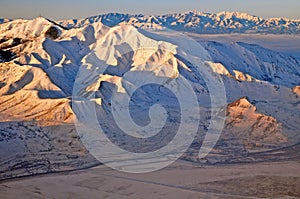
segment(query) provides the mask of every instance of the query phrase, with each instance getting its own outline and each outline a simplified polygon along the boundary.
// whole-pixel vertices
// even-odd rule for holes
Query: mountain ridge
[[[92,16],[80,19],[52,20],[44,18],[65,28],[76,28],[83,27],[90,24],[100,22],[107,26],[112,27],[121,24],[127,24],[132,25],[138,28],[147,27],[153,27],[159,29],[163,29],[165,28],[180,31],[204,34],[220,34],[229,33],[252,34],[300,34],[300,19],[290,19],[285,17],[269,18],[264,18],[241,12],[233,12],[223,11],[215,14],[197,11],[185,11],[187,12],[158,15],[130,14],[120,13],[109,13]],[[23,19],[14,19],[16,20],[0,18],[0,24]]]
[[[300,34],[300,19],[276,18],[270,18],[266,19],[245,13],[237,12],[229,12],[225,11],[214,14],[195,11],[190,11],[188,12],[159,15],[128,14],[118,13],[110,13],[92,16],[82,19],[60,20],[56,22],[68,28],[77,27],[81,27],[85,25],[100,22],[110,27],[124,23],[132,25],[136,27],[144,27],[167,28],[174,30],[198,33],[207,34],[237,33],[249,33],[253,34],[258,33],[287,34]]]
[[[7,74],[6,68],[15,69],[17,70],[10,76],[3,75],[0,80],[2,94],[14,95],[23,90],[23,86],[18,86],[20,82],[25,82],[29,87],[31,78],[24,78],[32,76],[38,80],[40,75],[34,75],[38,73],[28,71],[27,77],[23,71],[28,67],[36,67],[42,69],[50,78],[54,86],[58,86],[60,89],[50,89],[47,87],[30,87],[30,89],[38,90],[38,97],[52,99],[56,98],[65,103],[68,98],[72,95],[72,86],[74,82],[75,75],[83,61],[83,57],[89,53],[94,47],[105,35],[109,36],[108,31],[111,29],[99,22],[79,28],[64,29],[52,22],[44,18],[38,18],[34,20],[24,20],[14,21],[0,25],[0,32],[5,42],[1,43],[1,48],[16,55],[9,60],[2,64],[3,74]],[[299,76],[300,78],[299,62],[295,59],[261,47],[243,43],[222,43],[210,41],[200,41],[199,43],[210,55],[215,67],[214,69],[216,73],[228,77],[229,88],[236,90],[235,86],[251,84],[256,86],[265,85],[273,89],[274,88],[276,93],[277,87],[287,88],[290,94],[292,88],[300,85]],[[54,39],[46,35],[47,31],[52,28],[57,30],[58,38]],[[240,94],[236,95],[229,92],[230,101],[241,97]],[[187,73],[184,74],[193,81],[195,80]],[[241,88],[241,92],[245,92],[245,88]],[[186,64],[178,62],[180,66]],[[156,42],[155,38],[151,39]]]
[[[198,161],[198,152],[204,135],[209,127],[211,115],[210,106],[210,91],[203,76],[196,70],[211,67],[213,74],[218,74],[222,79],[226,93],[226,104],[228,112],[227,122],[218,143],[206,159],[208,164],[223,163],[269,161],[270,157],[263,157],[267,152],[293,146],[300,142],[300,110],[299,95],[300,77],[300,61],[286,55],[256,45],[240,42],[219,42],[207,40],[195,41],[191,43],[187,40],[182,39],[179,32],[172,34],[165,31],[156,31],[152,33],[126,25],[122,25],[110,28],[100,22],[87,24],[79,28],[64,28],[56,22],[40,17],[33,20],[17,20],[0,25],[0,49],[11,54],[7,55],[0,51],[0,104],[0,144],[1,161],[6,162],[0,166],[4,172],[0,174],[0,179],[16,176],[31,175],[34,168],[37,173],[45,173],[93,165],[95,161],[82,144],[73,124],[77,116],[74,111],[74,105],[80,105],[78,94],[92,98],[86,100],[97,109],[97,118],[104,130],[111,133],[107,134],[117,145],[145,151],[152,144],[163,143],[169,140],[163,140],[158,137],[143,147],[144,143],[131,140],[127,142],[120,132],[111,107],[119,108],[112,101],[120,101],[127,94],[131,96],[131,113],[127,118],[132,118],[135,123],[143,125],[153,118],[155,122],[162,120],[160,116],[152,117],[150,107],[158,101],[170,115],[167,124],[171,132],[176,132],[180,119],[177,114],[180,110],[176,97],[151,83],[164,77],[180,82],[179,76],[187,80],[192,89],[190,94],[195,94],[201,112],[197,135],[193,144],[189,150],[194,153],[186,152],[185,160]],[[203,66],[191,63],[184,57],[185,53],[207,60],[211,64]],[[140,81],[152,80],[147,86],[132,95],[132,91],[137,87]],[[294,150],[290,155],[279,155],[283,160],[290,160],[299,151]],[[190,96],[181,101],[190,104]],[[262,154],[257,158],[253,153]],[[273,159],[279,156],[271,154]],[[1,54],[6,55],[2,61]],[[183,85],[178,82],[179,89]],[[126,128],[131,124],[126,122]],[[41,168],[41,163],[46,166]],[[117,93],[113,95],[115,88]],[[75,82],[78,87],[74,87]]]

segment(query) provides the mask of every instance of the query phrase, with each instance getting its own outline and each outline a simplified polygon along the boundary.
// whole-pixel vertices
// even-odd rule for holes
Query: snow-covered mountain
[[[109,42],[128,32],[133,32],[130,38],[134,39],[130,45],[137,45],[133,42],[140,42],[139,37],[145,37],[142,32],[136,31],[129,26],[123,25],[120,33],[115,31],[99,22],[92,23],[78,28],[66,29],[44,18],[39,18],[32,20],[16,20],[0,25],[1,40],[0,45],[2,53],[11,54],[6,59],[2,58],[1,71],[1,87],[0,91],[2,106],[1,114],[10,117],[17,116],[21,118],[46,118],[40,115],[43,111],[54,114],[50,117],[60,120],[69,117],[71,111],[68,102],[70,98],[76,74],[80,66],[85,63],[85,56],[95,48],[104,38]],[[299,60],[258,46],[245,43],[223,43],[207,41],[202,41],[198,43],[208,52],[214,64],[213,70],[224,77],[227,84],[229,103],[241,97],[253,95],[253,102],[263,98],[268,99],[264,95],[256,90],[259,86],[269,88],[277,93],[300,85],[300,73]],[[172,67],[178,74],[182,72],[180,67],[187,68],[191,67],[184,61],[175,56]],[[139,65],[140,59],[136,54],[130,66]],[[159,61],[164,57],[162,52],[156,52],[158,57],[152,59]],[[40,102],[34,105],[35,109],[30,108],[34,98]],[[149,42],[159,43],[155,38],[149,38]],[[200,80],[201,91],[206,87]],[[19,113],[15,112],[17,105],[20,106]],[[21,107],[29,107],[27,111],[21,110]],[[124,72],[133,69],[123,68]],[[121,72],[115,71],[113,77]],[[247,85],[247,89],[243,88],[236,88]],[[128,60],[124,60],[124,64],[129,64]],[[254,86],[248,88],[249,83]],[[61,113],[58,109],[64,110]],[[245,93],[246,89],[250,93]]]
[[[226,43],[222,43],[211,41],[203,41],[205,42],[200,42],[205,49],[209,52],[214,62],[224,65],[227,71],[225,73],[235,78],[240,81],[253,81],[257,80],[266,81],[273,84],[278,85],[282,85],[286,86],[291,87],[299,85],[300,68],[299,67],[299,60],[291,56],[287,56],[282,54],[262,47],[258,45],[243,43],[244,42]]]
[[[141,15],[143,14],[133,15],[116,13],[112,13],[94,16],[83,19],[63,20],[57,22],[66,27],[81,27],[85,25],[100,22],[107,26],[111,27],[123,23],[129,24],[138,27],[142,27],[167,28],[179,31],[210,34],[212,33],[216,34],[227,33],[261,33],[284,34],[300,34],[300,20],[295,20],[284,18],[273,18],[265,19],[244,13],[234,12],[222,12],[215,14],[206,13],[194,11],[195,12],[189,12],[174,14],[170,14],[155,16]]]
[[[149,75],[157,77],[165,76],[172,79],[182,76],[190,82],[201,108],[202,114],[197,137],[195,143],[200,143],[204,132],[209,127],[210,109],[210,92],[203,78],[196,70],[198,66],[186,60],[184,54],[202,54],[201,59],[208,59],[210,64],[204,67],[209,67],[215,74],[219,74],[222,78],[226,92],[228,117],[220,140],[212,154],[227,154],[233,151],[248,153],[255,151],[264,151],[289,146],[300,142],[300,105],[299,101],[300,71],[300,63],[298,59],[255,45],[241,42],[227,43],[208,41],[201,41],[194,45],[185,45],[185,42],[180,43],[176,34],[171,36],[160,31],[151,34],[143,30],[124,24],[116,25],[133,16],[111,14],[96,18],[73,22],[67,21],[57,23],[40,17],[32,20],[15,20],[0,25],[0,71],[0,122],[12,123],[12,127],[4,126],[0,134],[0,146],[6,148],[7,143],[20,143],[24,149],[28,140],[16,136],[12,137],[8,136],[13,128],[18,129],[18,124],[13,121],[29,121],[38,122],[43,126],[71,123],[75,120],[74,107],[71,107],[74,84],[78,71],[83,68],[91,73],[78,79],[87,87],[79,88],[77,92],[89,97],[92,91],[96,92],[95,99],[88,100],[99,109],[98,116],[109,132],[119,132],[113,120],[112,107],[112,89],[116,88],[122,94],[129,92],[139,78],[145,80],[149,79]],[[171,95],[165,95],[160,88],[151,85],[135,96],[133,108],[134,121],[141,125],[149,124],[148,107],[159,101],[171,112],[175,114],[171,119],[170,129],[174,129],[179,121],[176,116],[176,99]],[[237,13],[212,15],[200,13],[187,13],[180,15],[167,15],[159,17],[153,17],[150,21],[156,24],[171,23],[176,18],[175,26],[180,30],[190,30],[189,27],[180,26],[176,23],[182,19],[182,23],[188,18],[193,20],[200,16],[212,16],[221,18],[244,19],[249,22],[242,24],[262,24],[266,21],[259,18]],[[298,23],[289,21],[297,29],[282,29],[280,24],[274,25],[274,30],[281,29],[285,33],[298,33]],[[51,138],[52,146],[59,147],[60,143],[55,138],[64,136],[64,131],[60,129],[58,136]],[[43,151],[43,145],[39,145],[33,149],[39,152],[39,146],[43,153],[53,157],[57,151]],[[142,16],[136,16],[139,20],[146,19],[145,23],[139,22],[129,23],[141,26],[147,25],[149,17]],[[80,148],[76,153],[76,157],[83,157],[83,146],[77,146],[79,137],[76,137],[76,146]],[[124,142],[123,137],[113,134],[111,139],[115,139],[120,145]],[[1,157],[4,162],[9,159],[14,151],[10,151]],[[66,158],[72,162],[68,157],[74,158],[73,152],[65,150]],[[145,150],[139,145],[134,142],[135,150]],[[166,47],[170,49],[177,49],[170,53],[161,49]],[[22,129],[35,128],[22,123]],[[108,65],[107,69],[101,71],[101,65]],[[28,157],[24,151],[21,162]],[[229,31],[227,24],[222,31]],[[38,135],[38,141],[46,137]],[[146,45],[153,47],[145,50]],[[146,97],[149,93],[155,97]],[[185,157],[190,160],[196,157]],[[219,162],[232,160],[222,159]],[[208,156],[208,162],[213,162]]]
[[[117,34],[113,32],[109,33],[110,28],[99,22],[84,26],[80,28],[75,28],[67,30],[44,18],[39,18],[32,20],[17,20],[0,25],[1,38],[0,47],[2,52],[11,53],[12,56],[2,64],[2,71],[5,68],[19,68],[19,64],[27,66],[32,70],[39,70],[30,72],[32,76],[43,73],[50,78],[48,83],[44,85],[49,87],[44,90],[51,90],[59,96],[64,96],[69,97],[72,93],[72,84],[79,66],[82,64],[84,56],[88,54],[102,37],[110,37],[105,34]],[[273,85],[278,85],[290,88],[300,85],[300,75],[299,60],[289,56],[263,48],[257,45],[253,45],[245,43],[223,43],[208,41],[199,42],[203,48],[208,51],[212,59],[215,63],[215,72],[233,78],[238,82],[266,82]],[[12,83],[5,82],[6,86],[1,89],[2,93],[14,93],[22,88],[13,88],[8,86]],[[9,73],[5,73],[2,77],[3,79],[13,81],[13,78],[6,77]],[[49,88],[50,82],[59,87],[57,89]],[[21,75],[13,74],[19,77],[14,81],[18,81]],[[22,86],[29,85],[29,82]],[[20,67],[24,72],[24,67]],[[15,82],[14,87],[18,87]],[[41,82],[37,84],[41,87]],[[52,27],[53,31],[49,31]],[[27,75],[22,78],[27,78]],[[30,87],[37,87],[33,85]]]

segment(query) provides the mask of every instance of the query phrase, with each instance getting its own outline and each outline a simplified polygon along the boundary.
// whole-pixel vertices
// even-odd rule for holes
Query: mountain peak
[[[235,101],[230,104],[229,105],[230,108],[234,107],[245,108],[255,108],[255,110],[256,110],[255,106],[249,102],[248,98],[245,96]]]
[[[184,14],[191,14],[198,15],[202,15],[206,14],[206,13],[196,10],[192,10],[194,11],[188,11],[181,13]]]
[[[222,12],[215,14],[219,17],[223,17],[229,19],[233,18],[234,17],[242,19],[252,20],[255,19],[259,19],[259,17],[253,15],[247,14],[249,13],[238,12],[234,12],[222,11]]]

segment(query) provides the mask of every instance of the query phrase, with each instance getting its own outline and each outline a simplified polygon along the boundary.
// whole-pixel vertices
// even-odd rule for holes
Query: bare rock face
[[[227,112],[227,117],[225,131],[223,135],[222,134],[222,139],[227,140],[239,140],[244,147],[247,151],[256,150],[260,148],[268,148],[287,142],[287,137],[283,134],[282,129],[282,125],[273,117],[258,113],[256,107],[248,101],[246,97],[237,100],[228,105]]]
[[[295,93],[299,98],[300,96],[300,86],[296,86],[292,88],[293,93]]]
[[[57,27],[52,26],[45,32],[45,36],[52,39],[56,39],[60,36],[60,32],[59,29],[55,28]]]
[[[12,60],[15,56],[16,55],[12,52],[8,50],[5,51],[1,50],[0,51],[0,63],[3,62],[8,62]]]

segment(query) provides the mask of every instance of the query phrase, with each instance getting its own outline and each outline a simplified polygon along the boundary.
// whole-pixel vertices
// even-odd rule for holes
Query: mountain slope
[[[269,50],[257,45],[254,45],[240,42],[234,43],[223,43],[211,41],[203,41],[205,42],[200,42],[205,49],[209,52],[211,57],[214,62],[219,63],[224,65],[230,75],[238,80],[243,81],[247,80],[247,77],[250,81],[253,79],[264,81],[278,85],[283,85],[288,87],[292,87],[300,84],[300,78],[299,80],[300,72],[299,61],[292,57],[284,55],[280,53]]]
[[[72,94],[72,90],[77,71],[84,61],[84,57],[99,44],[104,39],[108,42],[112,41],[116,38],[127,36],[114,32],[114,30],[105,26],[98,22],[78,28],[67,30],[60,27],[48,20],[43,18],[39,18],[32,20],[17,20],[0,25],[1,38],[4,42],[0,43],[1,50],[5,50],[14,54],[11,58],[15,61],[6,62],[1,68],[3,75],[1,80],[1,92],[3,97],[16,94],[25,90],[34,90],[38,91],[38,95],[43,98],[56,98],[61,100],[69,98]],[[231,44],[206,41],[199,43],[208,53],[214,63],[213,70],[218,73],[234,81],[224,81],[229,83],[228,87],[234,89],[242,82],[255,82],[259,86],[263,81],[267,87],[279,86],[290,88],[300,85],[300,69],[298,60],[264,48],[256,45],[251,45],[244,43],[233,43]],[[237,94],[245,89],[239,88],[240,91],[228,92],[232,101],[244,96]],[[132,64],[128,60],[124,60],[123,64],[139,65],[139,57],[134,55]],[[49,83],[45,84],[38,83],[43,75],[49,77]],[[190,68],[183,62],[174,57],[174,59],[179,67]],[[157,52],[157,57],[152,59],[159,61],[164,57],[162,52]],[[56,34],[55,39],[50,37],[48,32],[52,28]],[[135,29],[129,29],[124,25],[123,32],[127,34]],[[136,39],[134,33],[132,37],[134,40],[131,45],[135,45],[141,39]],[[13,70],[13,73],[7,73],[6,70]],[[154,36],[150,41],[156,43]],[[177,66],[175,64],[172,69],[175,70]],[[111,74],[118,75],[116,71]],[[262,94],[257,93],[256,98]],[[140,31],[138,34],[144,37]],[[131,69],[127,68],[124,72]],[[250,18],[247,15],[243,17]],[[42,69],[37,73],[38,69]],[[30,75],[31,79],[27,79]]]
[[[210,92],[204,78],[197,70],[201,67],[208,67],[216,74],[221,75],[226,93],[228,108],[228,117],[219,142],[209,158],[209,162],[239,162],[241,157],[253,152],[265,152],[291,146],[300,142],[300,105],[299,101],[300,69],[299,60],[258,46],[240,42],[232,43],[204,41],[192,45],[186,40],[180,40],[179,34],[160,31],[149,32],[123,24],[119,26],[109,27],[99,22],[88,22],[80,27],[66,29],[44,18],[38,18],[33,20],[16,20],[0,25],[0,50],[11,53],[0,64],[0,148],[7,149],[4,154],[2,168],[10,168],[13,176],[26,166],[34,168],[41,163],[34,159],[42,159],[48,167],[37,172],[50,172],[49,168],[61,160],[62,148],[64,156],[63,161],[67,160],[70,165],[75,161],[75,168],[82,168],[87,163],[78,158],[88,155],[75,133],[75,127],[71,125],[69,133],[63,130],[65,123],[71,124],[76,118],[72,104],[74,81],[79,79],[82,83],[76,94],[83,93],[89,102],[96,107],[98,119],[108,132],[108,136],[118,144],[136,151],[145,151],[152,144],[164,144],[163,139],[157,137],[149,143],[137,143],[132,139],[128,147],[124,134],[119,135],[120,130],[113,115],[112,92],[116,88],[120,100],[138,86],[135,82],[161,78],[175,79],[180,76],[186,79],[191,86],[200,106],[200,122],[196,142],[190,147],[198,152],[206,132],[210,124]],[[177,97],[152,84],[135,93],[130,103],[133,110],[128,117],[141,126],[151,124],[152,105],[158,102],[172,115],[166,119],[170,132],[175,132],[180,120]],[[53,130],[55,136],[51,137],[50,144],[58,149],[51,152],[49,145],[45,145],[45,137],[35,133],[43,130],[38,128],[33,132],[26,133],[37,121],[41,126],[50,125],[50,130],[44,128],[47,135]],[[201,59],[209,61],[210,65],[194,65],[185,59],[185,55],[199,55]],[[14,150],[19,144],[24,156],[11,159],[11,155],[22,152]],[[77,77],[79,70],[88,71],[86,75]],[[199,161],[197,153],[191,153],[191,159]],[[59,125],[59,133],[52,129],[51,125]],[[35,152],[34,157],[23,152],[27,150]],[[76,146],[68,151],[68,145],[76,142]],[[162,122],[162,117],[155,117],[155,121]],[[189,101],[191,96],[186,94],[184,100]],[[14,120],[26,121],[21,125]],[[116,19],[111,25],[124,19]],[[93,92],[95,92],[95,99],[91,99]],[[45,154],[44,145],[49,150]],[[7,148],[8,143],[15,144]],[[260,161],[254,158],[248,161]],[[29,172],[24,169],[22,175]],[[251,18],[247,15],[238,17]],[[19,134],[10,133],[17,130]],[[21,136],[25,131],[25,139]],[[214,159],[217,155],[220,159]],[[125,127],[131,126],[126,123]],[[58,137],[67,138],[62,140]]]
[[[243,144],[245,148],[250,151],[256,148],[265,147],[281,144],[287,142],[287,138],[282,132],[282,126],[278,123],[274,117],[261,114],[256,112],[257,108],[248,101],[246,97],[244,97],[235,101],[228,105],[227,115],[227,120],[226,124],[225,131],[222,135],[226,140],[237,140]]]
[[[199,159],[201,162],[213,164],[218,162],[227,163],[250,161],[248,156],[253,156],[252,161],[256,159],[255,154],[270,151],[275,148],[276,150],[279,146],[283,147],[289,145],[288,137],[285,135],[282,123],[278,122],[274,117],[263,114],[258,111],[256,106],[249,102],[248,97],[242,97],[229,104],[227,107],[227,113],[225,126],[217,143],[211,153],[207,157]],[[187,155],[183,158],[190,160],[195,161],[195,157]],[[268,158],[265,159],[267,162]]]

